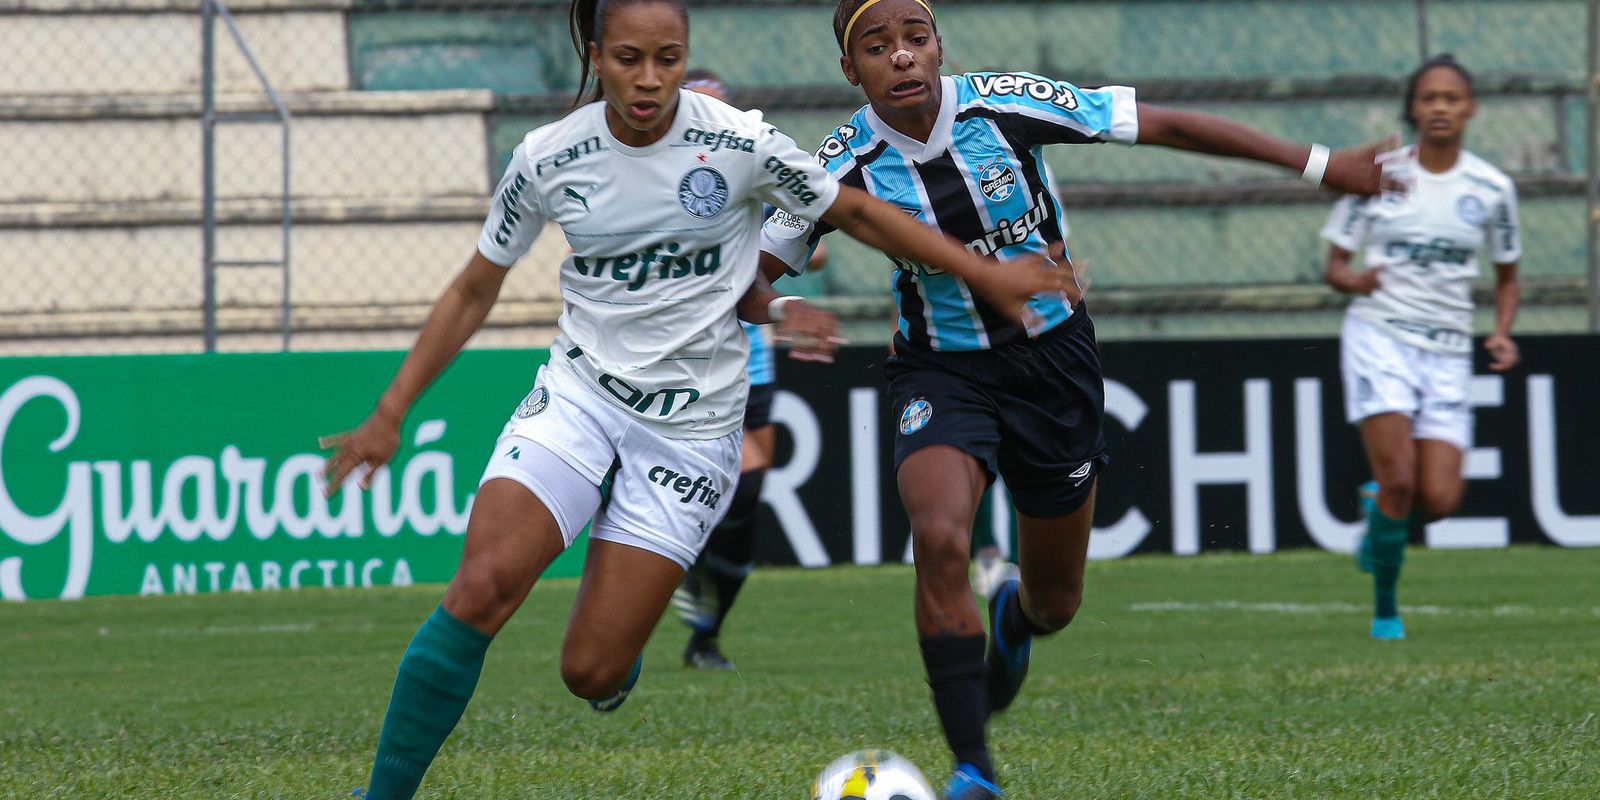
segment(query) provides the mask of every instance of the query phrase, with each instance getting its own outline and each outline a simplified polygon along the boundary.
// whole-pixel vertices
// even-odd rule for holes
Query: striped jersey
[[[1135,142],[1139,131],[1134,89],[1122,86],[1088,89],[1026,73],[974,73],[942,77],[941,109],[928,143],[919,142],[887,126],[868,105],[826,139],[816,155],[841,184],[864,190],[966,244],[968,251],[1005,260],[1042,252],[1065,238],[1065,219],[1041,147],[1056,143]],[[899,331],[912,345],[938,351],[969,351],[996,347],[1034,337],[1068,320],[1073,311],[1063,296],[1037,296],[1030,304],[1040,320],[1038,328],[1025,331],[972,292],[962,280],[928,265],[890,257],[892,287],[899,310]],[[802,272],[811,249],[833,227],[781,212],[772,216],[763,227],[762,249],[781,259],[795,275]]]
[[[753,324],[741,321],[743,329],[749,340],[749,359],[747,365],[747,374],[751,385],[767,385],[775,382],[775,356],[772,341],[771,326]]]

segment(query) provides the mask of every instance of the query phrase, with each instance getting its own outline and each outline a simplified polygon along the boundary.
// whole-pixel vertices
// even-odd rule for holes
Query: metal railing
[[[289,351],[292,337],[291,305],[292,149],[292,116],[263,70],[223,0],[201,0],[202,209],[203,261],[203,344],[204,352],[215,352],[217,343],[217,269],[222,268],[280,268],[282,288],[281,313],[282,350]],[[278,259],[218,259],[217,254],[216,128],[219,123],[278,123],[281,127],[281,253]],[[248,111],[217,111],[215,94],[215,21],[219,16],[268,99],[273,110],[265,113]]]

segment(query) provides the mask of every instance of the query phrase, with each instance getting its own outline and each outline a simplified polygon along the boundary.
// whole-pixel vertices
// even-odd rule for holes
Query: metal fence
[[[443,286],[471,253],[494,180],[521,134],[564,113],[578,75],[566,33],[567,3],[554,0],[465,0],[427,3],[373,0],[237,0],[224,21],[208,26],[202,0],[0,0],[0,176],[0,354],[223,350],[405,347]],[[1212,111],[1294,139],[1348,146],[1399,129],[1400,82],[1424,53],[1453,52],[1478,74],[1480,107],[1467,145],[1518,180],[1525,230],[1525,304],[1518,331],[1599,330],[1589,203],[1596,139],[1590,106],[1595,3],[1582,0],[1368,0],[943,2],[937,4],[948,70],[1029,70],[1083,84],[1132,83],[1144,101]],[[1074,253],[1088,264],[1102,337],[1327,335],[1335,331],[1343,300],[1319,282],[1325,248],[1316,235],[1333,199],[1255,165],[1144,148],[1072,146],[1047,151],[1068,207]],[[803,144],[818,141],[864,101],[839,75],[830,2],[692,2],[693,64],[717,70],[735,89],[735,103],[756,107]],[[512,275],[479,345],[538,345],[549,341],[560,306],[555,273],[564,239],[548,234]],[[847,314],[859,338],[882,338],[891,315],[885,261],[853,243],[837,242],[831,266],[797,285]]]

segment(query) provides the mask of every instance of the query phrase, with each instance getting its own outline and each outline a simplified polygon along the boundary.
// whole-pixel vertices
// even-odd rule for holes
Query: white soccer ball
[[[936,795],[918,768],[905,758],[887,750],[861,750],[842,756],[823,769],[814,783],[812,796],[814,800],[936,800]]]

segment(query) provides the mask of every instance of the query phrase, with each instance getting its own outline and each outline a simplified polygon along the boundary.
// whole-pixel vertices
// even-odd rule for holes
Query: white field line
[[[286,623],[282,624],[212,626],[170,626],[158,628],[156,632],[162,635],[187,636],[201,635],[206,636],[233,636],[295,634],[307,633],[315,631],[372,631],[376,626],[370,623],[358,623],[334,625],[311,623]]]
[[[1173,613],[1227,611],[1279,614],[1366,614],[1371,612],[1371,605],[1337,602],[1315,603],[1281,602],[1250,602],[1223,600],[1206,602],[1181,602],[1177,601],[1136,603],[1128,607],[1133,612]],[[1570,616],[1589,616],[1600,617],[1600,608],[1538,608],[1521,605],[1501,605],[1488,608],[1460,607],[1429,605],[1404,605],[1402,610],[1405,615],[1481,617]]]

